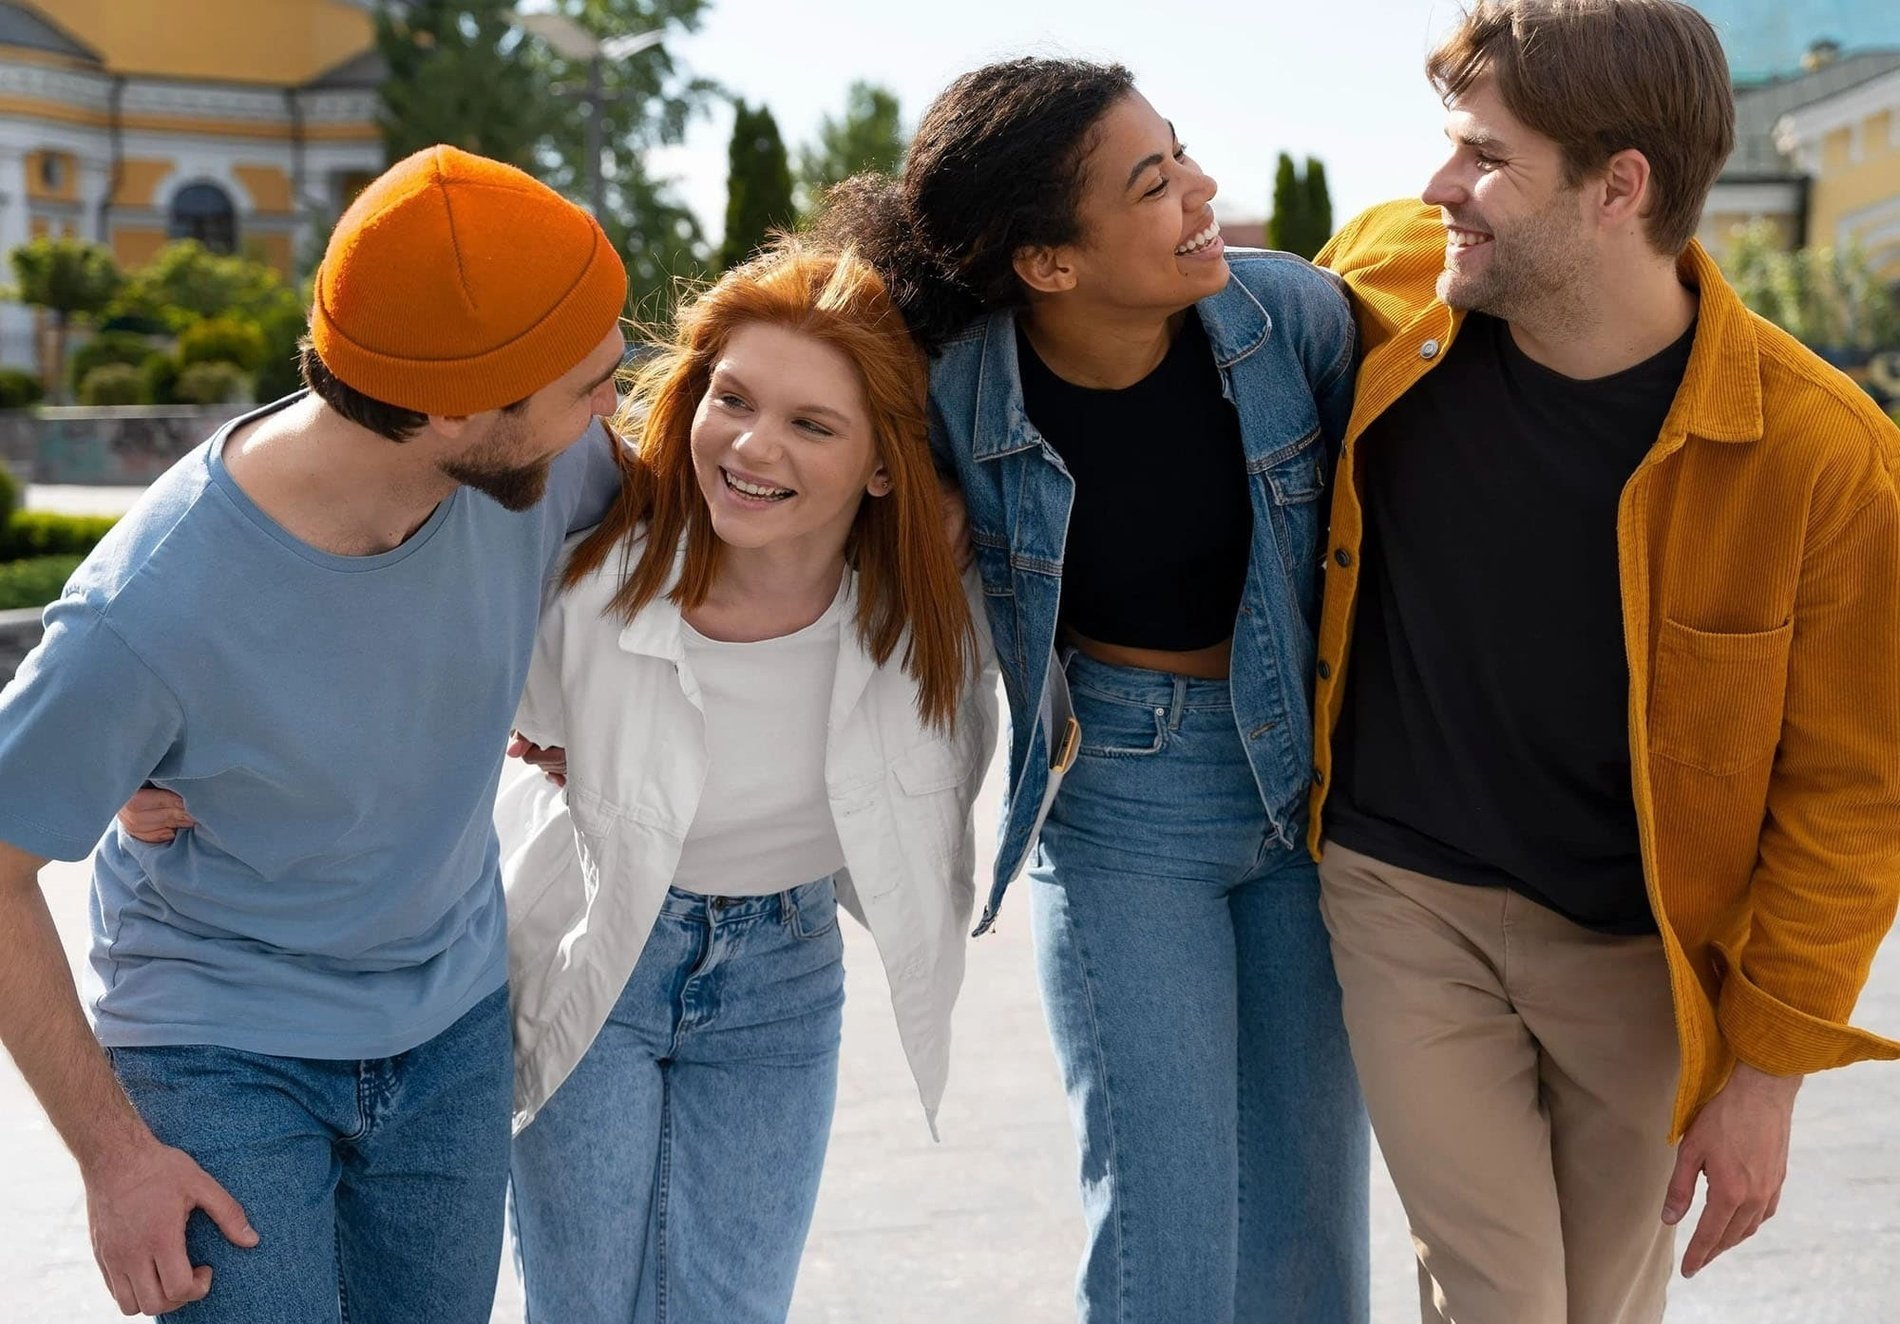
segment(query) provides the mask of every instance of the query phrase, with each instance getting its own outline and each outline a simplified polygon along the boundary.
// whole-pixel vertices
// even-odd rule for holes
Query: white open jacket
[[[687,659],[680,610],[661,594],[624,627],[605,610],[625,571],[619,551],[572,590],[549,592],[516,727],[534,743],[566,747],[565,793],[539,775],[517,775],[505,784],[495,810],[508,910],[509,972],[515,1043],[514,1129],[525,1128],[581,1060],[615,1004],[648,940],[698,807],[708,765],[699,689]],[[953,734],[924,727],[916,712],[916,688],[901,666],[906,640],[883,668],[876,666],[857,640],[855,575],[847,570],[845,613],[828,726],[825,772],[828,796],[846,863],[837,880],[840,903],[871,932],[887,974],[900,1036],[932,1130],[947,1080],[952,1009],[962,980],[972,910],[975,860],[971,810],[994,746],[997,726],[994,661],[981,602],[971,604],[981,664],[964,695]]]

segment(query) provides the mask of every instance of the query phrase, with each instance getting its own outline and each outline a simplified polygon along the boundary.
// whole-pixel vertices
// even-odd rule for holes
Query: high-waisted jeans
[[[1087,1324],[1362,1324],[1369,1316],[1367,1222],[1369,1132],[1344,1029],[1315,867],[1290,825],[1287,839],[1272,830],[1237,727],[1227,683],[1107,665],[1077,653],[1067,664],[1082,747],[1051,808],[1029,879],[1043,999],[1078,1135],[1087,1242],[1078,1282],[1079,1317]]]
[[[512,1175],[516,1242],[530,1324],[778,1324],[786,1317],[818,1190],[835,1104],[843,996],[842,948],[833,882],[828,878],[780,894],[719,899],[670,889],[648,942],[610,1017],[576,1069],[515,1143]]]

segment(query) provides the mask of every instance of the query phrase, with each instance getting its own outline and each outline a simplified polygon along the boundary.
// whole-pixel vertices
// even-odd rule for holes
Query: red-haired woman
[[[930,1118],[945,1088],[950,1020],[972,908],[974,854],[969,812],[994,742],[994,690],[982,613],[971,614],[944,531],[926,433],[926,366],[880,279],[866,262],[785,242],[725,276],[681,311],[674,341],[644,372],[619,422],[638,444],[621,452],[622,489],[607,519],[577,543],[546,609],[517,725],[528,741],[566,748],[565,796],[537,776],[513,784],[500,801],[517,1058],[514,1214],[530,1319],[574,1324],[668,1318],[737,1324],[784,1319],[817,1192],[835,1098],[843,976],[836,909],[841,904],[869,927],[888,973],[900,1034]]]

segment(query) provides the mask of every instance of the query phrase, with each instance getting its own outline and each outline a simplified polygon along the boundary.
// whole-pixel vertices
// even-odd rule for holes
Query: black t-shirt
[[[1564,377],[1527,358],[1498,319],[1473,314],[1440,364],[1365,431],[1360,456],[1366,521],[1358,609],[1326,821],[1330,838],[1387,863],[1459,883],[1509,887],[1592,930],[1638,934],[1655,928],[1644,887],[1632,786],[1616,524],[1621,491],[1656,439],[1686,370],[1695,328],[1668,349],[1621,373],[1587,382]]]
[[[1017,345],[1026,414],[1069,469],[1076,488],[1063,560],[1061,621],[1088,639],[1126,647],[1188,652],[1217,644],[1232,636],[1249,562],[1252,514],[1238,414],[1222,392],[1221,377],[1198,316],[1190,312],[1163,361],[1145,379],[1121,390],[1097,390],[1073,385],[1056,376],[1039,358],[1018,324]]]

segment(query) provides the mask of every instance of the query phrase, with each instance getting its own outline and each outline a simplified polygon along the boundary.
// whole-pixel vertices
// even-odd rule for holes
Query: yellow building
[[[1740,225],[1762,218],[1778,226],[1790,247],[1860,245],[1879,274],[1900,283],[1900,48],[1843,53],[1830,42],[1817,43],[1798,74],[1736,87],[1737,149],[1711,195],[1704,214],[1700,238],[1719,254]]]
[[[171,238],[195,237],[216,250],[251,252],[291,275],[302,250],[383,163],[376,92],[384,71],[373,46],[372,0],[0,0],[0,254],[35,234],[70,234],[108,244],[123,267],[137,267]],[[0,307],[0,362],[32,362],[32,323],[18,307]]]

